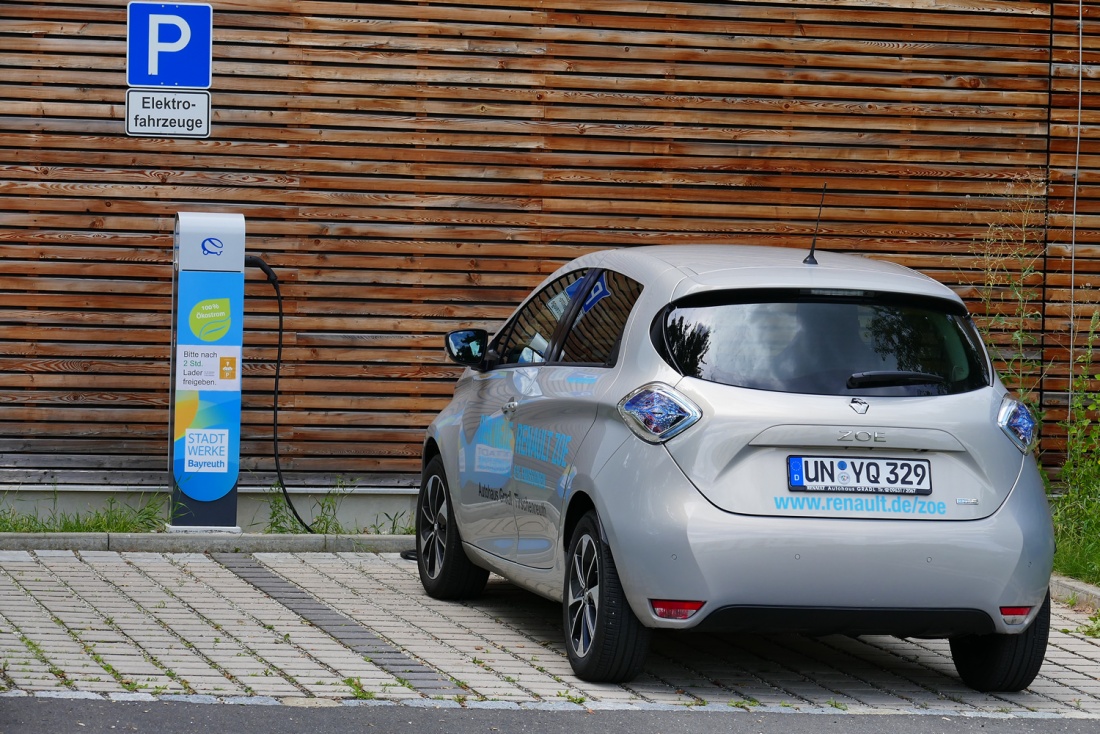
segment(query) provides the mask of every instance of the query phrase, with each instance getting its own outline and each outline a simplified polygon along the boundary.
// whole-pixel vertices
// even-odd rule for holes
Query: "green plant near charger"
[[[136,507],[121,503],[112,497],[108,498],[103,508],[95,508],[84,513],[59,511],[57,507],[57,497],[55,492],[54,503],[50,510],[44,513],[36,509],[29,512],[21,512],[14,506],[5,504],[7,497],[0,501],[0,532],[32,533],[53,532],[78,533],[124,533],[155,532],[162,529],[166,521],[166,496],[162,494],[141,495],[140,504]]]
[[[338,517],[343,501],[351,492],[350,484],[339,478],[335,487],[318,497],[312,498],[313,508],[311,527],[316,534],[412,534],[415,530],[412,519],[406,511],[384,512],[375,516],[375,521],[364,529],[344,525]],[[266,492],[268,507],[268,522],[266,532],[273,534],[290,534],[306,532],[293,514],[278,484]]]
[[[268,510],[268,519],[266,532],[273,534],[286,534],[303,532],[302,528],[292,513],[279,485],[277,484],[265,492]]]
[[[339,482],[334,489],[326,492],[319,497],[312,498],[314,512],[306,515],[299,509],[305,520],[309,522],[314,533],[321,534],[347,534],[351,532],[343,526],[338,517],[338,513],[343,500],[351,489]],[[268,505],[268,526],[266,532],[274,534],[290,534],[306,532],[295,516],[280,486],[276,485],[266,492]]]
[[[376,516],[375,522],[369,526],[368,531],[373,534],[406,535],[415,533],[415,526],[413,518],[404,511],[398,511],[394,513],[383,512],[381,516]]]
[[[338,485],[335,489],[326,493],[315,499],[315,510],[312,522],[312,527],[315,533],[322,534],[346,534],[350,532],[341,522],[338,517],[338,513],[343,500],[350,491],[349,488]]]

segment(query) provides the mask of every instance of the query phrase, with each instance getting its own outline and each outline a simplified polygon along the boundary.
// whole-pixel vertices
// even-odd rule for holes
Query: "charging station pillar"
[[[173,474],[170,531],[241,531],[237,523],[237,484],[240,462],[241,383],[243,327],[245,221],[242,214],[180,212],[176,215],[174,240],[173,337],[171,364],[170,470]]]

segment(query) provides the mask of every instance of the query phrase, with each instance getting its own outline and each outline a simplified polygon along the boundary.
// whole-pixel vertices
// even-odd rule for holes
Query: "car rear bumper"
[[[670,458],[653,460],[660,451],[647,454],[644,481],[629,459],[629,441],[598,475],[597,502],[626,594],[636,614],[646,626],[684,628],[702,624],[737,629],[766,629],[941,636],[984,630],[1010,634],[1025,629],[1047,595],[1054,548],[1049,509],[1038,473],[1026,470],[1001,508],[987,518],[972,521],[832,519],[746,516],[720,511],[696,491]],[[652,612],[651,599],[706,601],[705,606],[689,620],[660,619]],[[1024,624],[1005,625],[1000,606],[1032,606],[1032,613]],[[928,616],[928,624],[914,623],[922,612]],[[764,625],[770,614],[776,625]]]
[[[708,630],[733,630],[747,632],[787,632],[817,635],[840,633],[851,634],[886,634],[907,637],[946,637],[959,634],[988,634],[996,631],[995,624],[988,614],[978,609],[888,608],[883,609],[850,607],[836,608],[757,606],[728,606],[713,609],[696,627]]]

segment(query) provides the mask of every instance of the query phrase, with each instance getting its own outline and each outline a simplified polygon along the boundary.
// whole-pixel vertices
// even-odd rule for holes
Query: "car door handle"
[[[514,400],[511,400],[504,404],[502,408],[502,412],[506,415],[511,416],[515,412],[518,407],[518,402]]]

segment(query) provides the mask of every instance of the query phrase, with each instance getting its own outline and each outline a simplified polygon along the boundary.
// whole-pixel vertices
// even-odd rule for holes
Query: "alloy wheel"
[[[425,569],[429,577],[434,579],[439,576],[445,560],[449,510],[446,491],[441,478],[437,475],[431,475],[424,489],[425,495],[421,511],[421,521],[418,551],[425,564]]]
[[[599,609],[600,578],[599,549],[591,535],[584,535],[580,540],[571,559],[568,586],[567,612],[569,621],[569,629],[570,643],[575,654],[579,657],[585,657],[590,651],[597,626]]]

